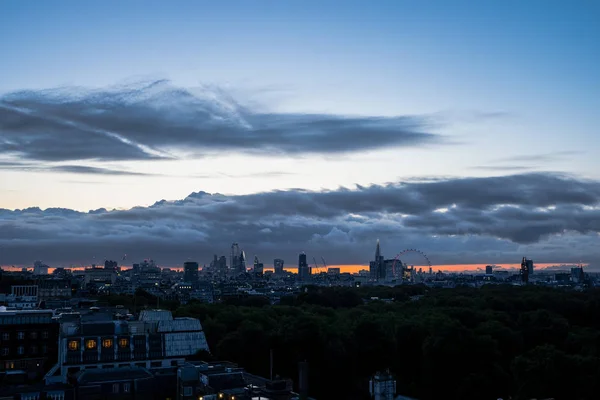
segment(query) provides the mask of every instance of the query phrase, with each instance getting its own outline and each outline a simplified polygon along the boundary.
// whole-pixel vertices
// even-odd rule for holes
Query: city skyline
[[[303,1],[267,2],[258,7],[241,1],[201,2],[108,1],[96,4],[66,1],[46,1],[33,8],[15,0],[0,3],[0,77],[0,121],[0,265],[31,265],[36,258],[55,265],[90,265],[95,257],[127,255],[132,259],[144,259],[148,253],[165,265],[182,265],[189,257],[202,264],[216,253],[229,257],[228,244],[235,242],[261,260],[296,260],[299,252],[326,258],[332,265],[368,265],[375,240],[380,239],[387,258],[409,247],[427,252],[434,265],[511,264],[525,256],[541,264],[581,262],[600,269],[600,163],[593,150],[599,147],[600,76],[597,72],[600,5],[587,1],[574,8],[563,2],[535,1],[489,4],[435,1],[424,5],[401,1],[355,2]]]

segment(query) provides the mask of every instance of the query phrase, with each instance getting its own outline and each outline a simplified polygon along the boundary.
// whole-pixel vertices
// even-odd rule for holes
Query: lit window
[[[97,348],[97,344],[96,340],[92,339],[88,339],[90,340],[86,340],[86,349],[92,350]]]
[[[129,393],[130,391],[130,383],[124,383],[123,388],[123,392],[125,393]]]
[[[23,346],[19,346],[18,349],[18,353],[19,355],[23,355],[24,353],[24,348]]]
[[[6,341],[10,340],[10,334],[8,333],[3,333],[2,335],[2,339]]]
[[[113,340],[111,339],[104,339],[102,343],[102,346],[105,348],[111,348],[113,345]]]
[[[72,341],[69,341],[68,346],[69,350],[78,350],[80,345],[79,341],[74,340],[70,340]]]
[[[25,336],[24,332],[18,332],[18,338],[19,340],[23,340]]]
[[[122,348],[128,347],[129,343],[127,338],[122,338],[120,339],[119,340],[119,346]]]

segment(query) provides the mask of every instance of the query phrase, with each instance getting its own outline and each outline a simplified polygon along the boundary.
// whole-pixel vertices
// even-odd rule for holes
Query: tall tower
[[[520,273],[522,282],[525,284],[527,284],[529,280],[529,270],[526,257],[523,257],[521,265]]]
[[[237,242],[233,242],[231,246],[230,268],[230,269],[232,273],[234,273],[238,271],[239,255],[239,247]]]
[[[284,260],[282,259],[274,259],[274,274],[278,276],[280,276],[283,274],[284,270]]]
[[[307,258],[306,254],[303,252],[299,254],[298,269],[298,279],[301,281],[306,281],[309,279],[310,275],[310,270],[307,262]]]
[[[185,262],[184,265],[184,281],[188,283],[197,284],[199,280],[199,264],[196,262]]]
[[[238,262],[238,273],[240,274],[244,274],[246,271],[246,256],[244,251],[242,250],[239,257]]]
[[[386,266],[384,261],[384,257],[381,255],[380,242],[378,238],[377,242],[374,261],[370,261],[370,274],[372,280],[384,280],[386,277]]]
[[[261,263],[256,255],[255,255],[253,267],[253,272],[255,276],[260,277],[262,276],[264,271],[264,267],[263,263]]]

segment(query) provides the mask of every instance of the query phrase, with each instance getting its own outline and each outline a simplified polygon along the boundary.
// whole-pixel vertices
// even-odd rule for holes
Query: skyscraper
[[[284,269],[284,260],[282,259],[274,259],[274,273],[276,276],[280,276],[283,275]]]
[[[380,242],[378,238],[377,242],[375,254],[375,260],[370,262],[370,275],[372,280],[384,280],[387,274],[386,271],[386,264],[384,261],[384,257],[381,255]]]
[[[199,265],[197,262],[193,262],[189,261],[191,262],[185,262],[184,265],[184,281],[188,283],[190,283],[197,284],[199,279],[198,271],[199,267]]]
[[[246,256],[244,251],[242,250],[239,257],[238,264],[238,273],[240,274],[244,274],[246,271]]]
[[[263,263],[260,262],[257,256],[255,256],[254,261],[253,268],[253,272],[255,276],[260,277],[262,276],[264,271],[264,267]]]
[[[486,274],[488,275],[492,275],[493,273],[493,266],[491,265],[487,265],[486,268]]]
[[[303,252],[299,254],[298,269],[298,279],[301,281],[308,281],[310,278],[311,272],[307,262],[307,258],[306,254]]]
[[[526,264],[529,276],[532,276],[534,272],[534,267],[533,260],[529,259],[525,259]]]
[[[522,282],[525,284],[527,284],[529,280],[529,269],[527,263],[527,259],[524,257],[523,257],[521,265],[520,273]]]

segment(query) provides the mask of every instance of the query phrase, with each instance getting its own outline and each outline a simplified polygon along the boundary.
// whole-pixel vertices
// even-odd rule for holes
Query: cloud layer
[[[388,117],[367,116],[361,117],[318,114],[269,113],[242,106],[222,90],[210,87],[194,90],[179,88],[163,80],[96,90],[73,88],[13,92],[0,97],[0,157],[17,157],[22,160],[45,162],[68,162],[86,160],[118,161],[196,157],[211,153],[227,151],[292,155],[345,153],[380,148],[434,144],[442,142],[442,137],[430,132],[430,122],[427,118],[414,116]]]
[[[404,248],[417,247],[427,253],[434,263],[489,263],[516,262],[525,254],[541,262],[584,261],[594,263],[600,261],[598,246],[600,227],[600,182],[580,180],[566,176],[550,174],[527,174],[500,177],[430,180],[320,192],[297,190],[280,191],[234,196],[196,192],[179,201],[160,201],[149,207],[139,207],[128,210],[96,210],[85,213],[64,209],[0,210],[0,249],[4,264],[29,264],[36,258],[55,264],[86,264],[127,254],[131,260],[152,257],[164,265],[179,265],[190,257],[204,263],[209,261],[214,253],[226,254],[229,243],[236,241],[251,255],[256,254],[268,264],[274,257],[284,257],[289,265],[295,264],[300,250],[318,257],[324,256],[330,264],[365,263],[372,259],[375,240],[381,238],[385,256],[392,257]]]

